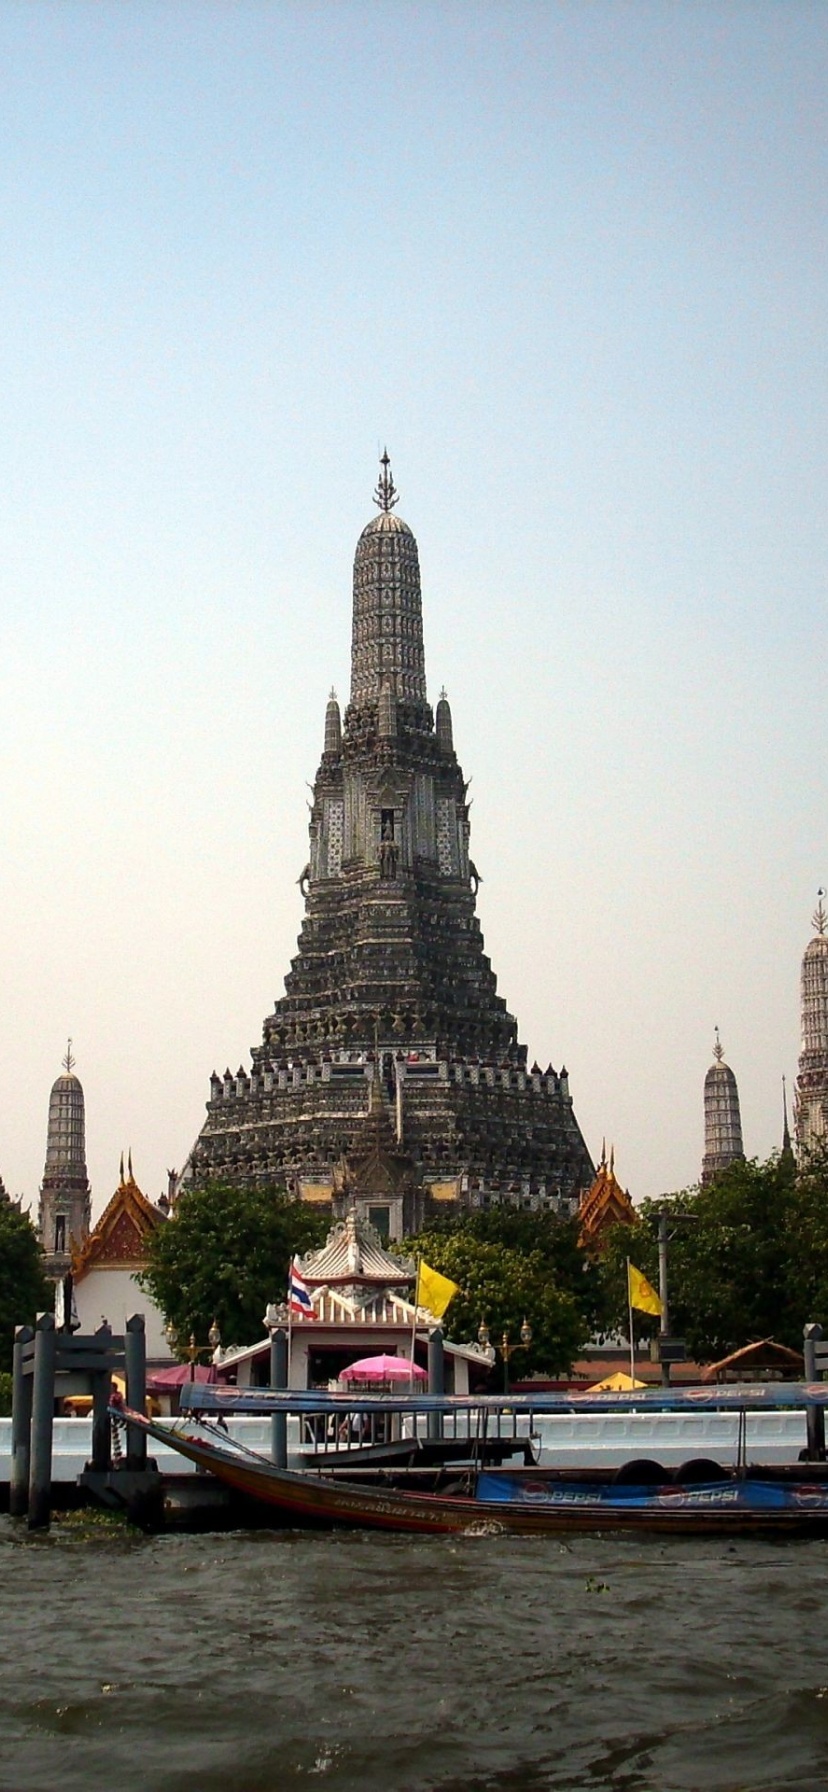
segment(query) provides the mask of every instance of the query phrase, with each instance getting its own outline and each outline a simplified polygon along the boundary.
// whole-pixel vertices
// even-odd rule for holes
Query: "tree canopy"
[[[797,1168],[790,1153],[772,1156],[766,1163],[736,1160],[707,1186],[642,1204],[637,1224],[612,1228],[602,1263],[608,1309],[621,1327],[627,1323],[624,1259],[628,1256],[658,1286],[657,1234],[659,1212],[669,1212],[668,1291],[671,1332],[685,1337],[690,1352],[699,1359],[716,1359],[765,1336],[801,1350],[804,1323],[816,1318],[828,1329],[828,1154],[816,1153]],[[641,1330],[657,1330],[658,1321],[642,1319]]]
[[[262,1338],[263,1318],[268,1303],[284,1297],[291,1257],[323,1243],[330,1222],[308,1205],[271,1186],[252,1190],[214,1182],[202,1188],[184,1189],[169,1220],[151,1235],[149,1263],[139,1279],[184,1340],[192,1332],[203,1344],[214,1319],[218,1322],[224,1345],[254,1343]]]
[[[516,1347],[524,1318],[532,1325],[532,1345],[516,1349],[509,1378],[521,1378],[537,1371],[553,1375],[566,1373],[590,1334],[598,1281],[578,1250],[574,1232],[556,1220],[511,1209],[495,1209],[461,1215],[422,1233],[407,1247],[457,1283],[461,1292],[453,1298],[446,1317],[446,1330],[455,1341],[476,1341],[481,1320],[488,1325],[492,1344],[499,1345],[504,1332]]]
[[[38,1311],[50,1310],[53,1305],[53,1290],[43,1272],[39,1240],[30,1218],[11,1202],[0,1200],[0,1371],[10,1372],[15,1327],[20,1324],[32,1324]]]

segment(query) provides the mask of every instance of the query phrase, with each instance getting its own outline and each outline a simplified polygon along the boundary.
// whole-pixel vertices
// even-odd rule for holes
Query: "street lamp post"
[[[189,1379],[192,1384],[195,1380],[195,1369],[198,1357],[203,1354],[213,1356],[221,1341],[221,1333],[215,1318],[208,1333],[208,1343],[199,1347],[194,1332],[190,1332],[189,1341],[182,1354],[189,1364]],[[170,1320],[165,1329],[165,1336],[172,1352],[178,1352],[179,1338],[175,1324]]]
[[[508,1332],[504,1330],[500,1344],[493,1346],[495,1353],[502,1357],[504,1370],[504,1394],[509,1395],[509,1360],[514,1350],[530,1347],[532,1340],[532,1327],[524,1317],[520,1330],[519,1340],[514,1342],[510,1340]],[[490,1344],[489,1328],[483,1319],[478,1329],[478,1341],[482,1349],[488,1348]]]
[[[661,1306],[659,1325],[659,1334],[662,1341],[670,1332],[668,1298],[667,1259],[667,1248],[669,1240],[667,1212],[662,1209],[658,1218],[659,1295]],[[670,1364],[661,1359],[661,1381],[663,1386],[670,1386]]]
[[[692,1212],[673,1212],[668,1208],[661,1208],[658,1215],[658,1238],[659,1294],[661,1309],[659,1324],[659,1340],[661,1364],[661,1381],[664,1386],[670,1386],[670,1361],[664,1357],[665,1340],[670,1340],[670,1324],[668,1298],[668,1245],[676,1233],[668,1229],[671,1224],[695,1222],[699,1216]]]

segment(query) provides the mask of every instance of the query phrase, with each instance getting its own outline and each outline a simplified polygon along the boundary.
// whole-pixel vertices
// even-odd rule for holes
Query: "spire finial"
[[[134,1180],[132,1161],[131,1146],[128,1152],[128,1179],[131,1184]]]
[[[390,473],[390,462],[386,447],[380,460],[382,471],[374,495],[374,501],[381,510],[386,513],[390,512],[398,501],[398,495]]]
[[[818,891],[818,903],[817,908],[812,918],[812,924],[819,936],[824,936],[826,929],[826,923],[828,923],[828,911],[826,911],[823,900],[826,893],[824,888],[820,887]]]
[[[783,1073],[782,1078],[783,1106],[783,1152],[791,1152],[791,1141],[788,1118],[787,1103],[786,1077]]]
[[[124,1154],[122,1150],[120,1156],[119,1180],[122,1187],[124,1183]]]
[[[721,1045],[718,1026],[714,1027],[715,1035],[714,1056],[720,1064],[724,1057],[724,1051]]]
[[[72,1040],[70,1036],[67,1045],[67,1050],[62,1061],[67,1073],[71,1073],[76,1060],[72,1052]]]

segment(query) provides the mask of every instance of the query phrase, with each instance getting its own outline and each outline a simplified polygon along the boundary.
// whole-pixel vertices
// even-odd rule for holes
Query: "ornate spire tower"
[[[818,891],[818,905],[812,920],[815,932],[803,956],[801,976],[801,1045],[794,1099],[794,1121],[797,1152],[809,1151],[828,1140],[828,938],[825,933],[828,920],[824,902],[825,890]]]
[[[380,513],[365,527],[358,542],[354,561],[351,674],[351,704],[354,710],[376,703],[381,692],[386,689],[402,704],[426,707],[426,690],[419,560],[416,540],[407,525],[393,512],[399,499],[391,477],[387,449],[381,460],[381,475],[373,497]]]
[[[593,1179],[593,1169],[572,1109],[566,1073],[531,1071],[485,952],[475,905],[478,878],[470,858],[467,789],[454,749],[451,712],[444,692],[434,717],[427,701],[419,561],[415,537],[400,516],[386,452],[374,498],[379,512],[360,534],[354,562],[350,701],[343,720],[333,691],[326,707],[323,748],[310,819],[310,859],[299,880],[306,906],[297,955],[247,1071],[213,1078],[208,1115],[193,1157],[193,1175],[251,1182],[285,1179],[309,1199],[333,1199],[335,1171],[369,1102],[368,1080],[409,1156],[412,1186],[420,1190],[418,1218],[436,1201],[502,1199],[568,1206]]]
[[[738,1088],[734,1072],[725,1062],[717,1026],[715,1030],[714,1062],[705,1076],[704,1092],[705,1144],[701,1175],[702,1185],[708,1184],[733,1161],[744,1157]]]
[[[81,1248],[90,1231],[91,1199],[86,1167],[84,1094],[81,1083],[73,1073],[74,1059],[70,1041],[63,1061],[64,1073],[55,1081],[50,1094],[46,1159],[39,1201],[39,1230],[47,1275],[59,1280],[69,1272],[72,1245]]]

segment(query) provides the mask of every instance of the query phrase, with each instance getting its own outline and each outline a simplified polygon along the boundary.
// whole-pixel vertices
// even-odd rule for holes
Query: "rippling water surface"
[[[328,1792],[546,1792],[546,1788],[628,1792],[735,1792],[828,1786],[828,1544],[773,1545],[586,1539],[386,1539],[366,1534],[261,1533],[148,1539],[64,1521],[40,1538],[0,1518],[0,1786],[3,1792],[191,1792],[285,1792],[318,1786]]]

